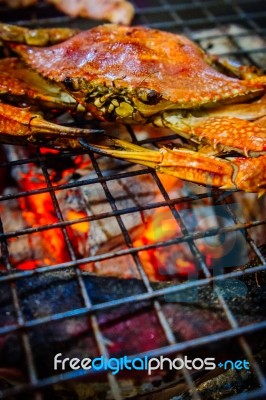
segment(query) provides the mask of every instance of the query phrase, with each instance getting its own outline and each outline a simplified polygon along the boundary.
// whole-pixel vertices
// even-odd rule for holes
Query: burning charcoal
[[[156,184],[150,175],[144,174],[136,177],[133,175],[136,167],[127,168],[128,178],[108,180],[106,184],[118,211],[129,210],[121,215],[121,222],[129,233],[134,246],[140,246],[162,240],[170,239],[171,237],[180,236],[180,229],[169,209],[162,208],[155,211],[152,209],[129,212],[132,208],[136,210],[146,207],[147,203],[163,201]],[[89,255],[97,255],[119,250],[126,247],[121,227],[114,216],[106,217],[107,213],[112,213],[112,208],[101,184],[95,183],[57,193],[57,197],[60,202],[63,214],[66,220],[71,215],[78,217],[82,213],[92,218],[88,225],[89,229],[86,246],[81,254],[84,256]],[[84,265],[81,269],[103,275],[114,276],[128,278],[138,278],[139,274],[131,257],[118,257],[115,262],[110,259]],[[154,259],[150,251],[147,261],[143,265],[151,280],[165,279],[167,275],[172,275],[178,273],[174,265],[173,271],[163,271],[163,267],[155,266]],[[173,253],[175,265],[180,262],[181,267],[189,267],[194,265],[193,258],[189,251],[185,249],[185,245],[180,245],[178,252]],[[174,189],[176,194],[183,195],[183,186],[176,188],[176,179],[172,179],[172,187],[168,179],[169,194]],[[94,176],[91,171],[87,176],[82,176],[81,180],[92,180]],[[79,224],[72,226],[72,229],[78,228]],[[160,264],[164,264],[163,258]],[[156,272],[162,268],[162,272]],[[147,260],[147,255],[143,255]],[[163,248],[160,253],[163,254]]]
[[[7,180],[8,174],[7,169],[3,167],[0,167],[0,195],[5,188],[7,184]],[[0,146],[0,164],[4,163],[7,161],[6,156],[6,154],[3,146],[1,144]]]
[[[107,185],[115,201],[115,204],[118,209],[122,210],[133,207],[137,207],[157,200],[160,200],[158,188],[154,182],[150,175],[143,175],[135,177],[128,176],[126,179],[117,179],[107,182]],[[89,237],[89,241],[92,252],[93,255],[99,250],[101,245],[113,239],[114,237],[121,236],[121,230],[115,218],[113,218],[105,224],[103,220],[96,220],[94,225],[92,223],[93,234]],[[98,215],[112,210],[111,209],[103,189],[100,185],[92,185],[82,188],[82,193],[87,207],[91,215]],[[122,218],[128,230],[135,228],[143,223],[142,215],[140,211],[139,213],[128,213]],[[135,168],[129,168],[128,173],[133,172]]]
[[[12,264],[18,268],[27,269],[64,262],[70,260],[69,250],[65,241],[67,235],[77,258],[103,255],[128,248],[122,231],[124,225],[132,247],[140,247],[174,239],[182,236],[180,226],[169,207],[147,207],[165,201],[156,183],[150,174],[138,174],[139,167],[126,168],[126,177],[108,180],[108,175],[115,174],[120,167],[120,161],[104,157],[97,160],[102,171],[109,171],[102,174],[107,178],[105,191],[102,184],[95,181],[97,177],[89,157],[83,154],[61,157],[59,172],[58,167],[57,156],[43,149],[42,153],[49,171],[51,184],[57,186],[71,184],[70,189],[56,190],[55,195],[64,221],[72,223],[64,231],[60,229],[53,229],[53,225],[59,222],[59,216],[50,193],[46,188],[47,184],[39,162],[18,163],[12,167],[11,174],[18,186],[16,191],[43,191],[42,193],[19,198],[14,206],[19,217],[8,219],[9,202],[4,205],[3,219],[5,232],[15,231],[20,228],[45,226],[49,228],[33,234],[20,236],[9,240]],[[197,269],[195,258],[186,242],[170,246],[154,248],[137,254],[149,279],[156,281],[173,279],[179,276],[187,276]],[[214,269],[218,273],[221,268],[236,266],[247,262],[249,255],[244,244],[245,232],[237,231],[223,236],[223,241],[217,236],[196,240],[197,247],[205,259],[208,267]],[[224,210],[223,206],[215,205],[208,197],[190,202],[178,203],[175,207],[189,234],[204,232],[209,229],[225,227],[235,223]],[[81,266],[82,270],[95,273],[99,275],[126,278],[139,278],[139,272],[131,255],[116,258],[115,262],[108,258],[95,262],[86,263]],[[175,178],[159,176],[171,199],[190,196],[199,191],[193,185],[181,183]],[[232,206],[240,221],[254,219],[254,197],[242,193],[235,196]],[[17,146],[6,146],[8,161],[17,161],[31,157],[31,149]],[[126,135],[126,131],[119,127],[122,136]],[[114,216],[114,207],[121,216]],[[265,200],[262,199],[260,208],[262,211]],[[146,135],[154,134],[151,129]],[[21,220],[21,225],[16,223]]]

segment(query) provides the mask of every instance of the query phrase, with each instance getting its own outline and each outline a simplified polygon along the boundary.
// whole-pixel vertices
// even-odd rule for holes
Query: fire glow
[[[69,206],[63,212],[56,210],[51,190],[46,190],[47,183],[39,165],[31,163],[26,171],[21,169],[17,182],[20,190],[28,194],[18,198],[18,202],[26,227],[37,229],[43,227],[40,231],[31,233],[30,236],[38,235],[37,247],[42,247],[41,256],[17,261],[12,260],[13,266],[24,270],[63,263],[71,260],[71,256],[65,239],[67,234],[77,260],[91,255],[87,243],[89,235],[91,235],[89,217],[86,207],[82,209]],[[165,280],[178,276],[186,276],[196,272],[195,262],[187,244],[176,244],[168,246],[158,246],[157,244],[182,236],[180,228],[168,207],[162,207],[154,210],[152,214],[143,216],[142,223],[135,227],[132,236],[133,247],[151,247],[146,250],[139,251],[138,255],[146,273],[151,280]],[[56,168],[49,169],[51,184],[61,185],[69,182],[78,169],[84,171],[91,168],[89,158],[82,155],[78,155],[73,158],[73,162],[60,171],[60,180]],[[183,183],[175,178],[170,178],[159,177],[167,191],[174,189],[182,190]],[[95,272],[92,265],[81,265],[82,271]],[[117,263],[117,276],[121,277],[120,264],[110,259],[109,263]],[[46,156],[57,152],[43,149],[42,154]],[[53,227],[60,222],[66,222],[64,229],[60,227]],[[207,261],[209,266],[212,261],[211,254],[208,254]],[[79,193],[74,190],[72,196],[79,196]],[[125,272],[125,277],[131,277],[130,272]],[[185,203],[175,208],[187,207]],[[15,242],[17,238],[11,238],[11,242]],[[103,267],[103,276],[105,273],[105,267]],[[36,242],[31,245],[36,247]],[[103,223],[109,223],[106,219]],[[107,269],[105,275],[109,274]],[[155,195],[155,202],[158,195]]]

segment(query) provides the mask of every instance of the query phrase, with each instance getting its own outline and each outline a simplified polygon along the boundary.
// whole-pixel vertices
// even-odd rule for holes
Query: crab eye
[[[139,89],[137,93],[138,99],[142,102],[149,105],[154,105],[158,103],[160,101],[161,97],[161,96],[158,92],[154,90],[144,89]]]
[[[71,91],[75,91],[79,90],[79,86],[78,81],[69,77],[66,77],[64,80],[64,84],[66,88],[67,89]]]

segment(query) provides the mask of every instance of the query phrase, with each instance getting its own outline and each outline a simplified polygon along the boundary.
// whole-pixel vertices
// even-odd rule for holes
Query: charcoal
[[[118,307],[97,312],[98,321],[109,351],[114,356],[122,356],[126,354],[134,354],[168,345],[167,341],[158,321],[151,300],[127,302]],[[178,341],[185,341],[231,328],[212,286],[204,286],[165,296],[161,300],[162,309]],[[80,309],[84,307],[74,270],[68,269],[21,278],[15,283],[24,320],[28,321],[61,313]],[[56,321],[51,316],[51,322],[30,328],[30,341],[41,376],[50,375],[53,364],[53,357],[57,352],[82,358],[85,354],[94,357],[99,354],[88,317],[83,315]],[[265,316],[265,273],[258,273],[257,278],[246,275],[240,280],[229,281],[219,286],[219,290],[224,292],[228,305],[240,325],[261,322]],[[84,273],[83,279],[92,304],[102,303],[140,294],[146,292],[143,283],[136,279],[128,279],[106,278]],[[17,334],[12,333],[3,337],[0,347],[0,358],[2,367],[24,368],[24,357]],[[15,323],[15,314],[10,290],[3,283],[0,287],[0,322],[1,326]],[[219,355],[221,351],[221,344],[217,343],[201,350],[196,348],[196,355],[210,353]],[[155,283],[151,284],[154,290],[172,287],[173,282]],[[263,345],[265,339],[260,335],[252,335],[257,338],[252,345],[257,349]],[[223,344],[221,352],[225,353],[226,348]],[[231,342],[227,341],[225,346],[231,347]],[[239,353],[236,345],[235,356]],[[257,281],[261,282],[259,287]]]
[[[204,400],[218,400],[229,397],[252,390],[257,388],[256,384],[257,380],[255,376],[254,371],[242,369],[244,370],[229,369],[222,373],[217,369],[211,373],[207,374],[197,380],[195,380],[197,391]],[[175,396],[179,391],[180,395],[173,397],[173,400],[190,400],[191,398],[190,394],[185,390],[182,394],[182,389],[177,387],[170,389],[176,393]],[[266,351],[264,350],[255,355],[255,360],[259,363],[263,370],[266,370],[266,365],[265,361]],[[145,400],[145,397],[140,397],[144,400]],[[155,396],[154,400],[156,400]]]
[[[232,396],[252,390],[256,389],[256,378],[252,370],[233,370],[231,369],[223,372],[218,368],[210,373],[206,373],[199,378],[195,375],[194,380],[197,393],[205,400],[220,400],[226,398],[226,399]],[[184,379],[177,379],[177,380],[168,385],[162,382],[158,385],[159,387],[151,388],[153,400],[161,400],[163,395],[166,399],[177,400],[191,400],[191,394],[187,391]],[[151,393],[145,394],[130,397],[131,400],[139,399],[142,400],[149,400],[151,397]],[[263,356],[265,358],[265,353],[263,351],[256,355],[256,361],[262,362],[264,365]]]

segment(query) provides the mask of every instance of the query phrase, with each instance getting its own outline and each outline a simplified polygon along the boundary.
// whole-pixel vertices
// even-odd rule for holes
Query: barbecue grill
[[[28,189],[2,193],[0,203],[6,207],[15,200],[22,202],[34,196],[49,195],[53,209],[54,220],[12,230],[6,229],[5,221],[0,221],[1,263],[5,266],[0,275],[1,341],[8,343],[0,352],[0,398],[42,399],[51,398],[93,398],[83,388],[91,382],[99,382],[102,386],[101,398],[152,398],[199,399],[216,398],[245,399],[266,398],[266,380],[263,356],[263,335],[266,328],[266,321],[263,317],[263,282],[266,263],[266,253],[264,248],[266,219],[259,214],[246,221],[240,218],[234,205],[233,194],[210,188],[203,188],[187,191],[180,195],[170,196],[161,179],[154,171],[143,167],[129,168],[129,164],[120,161],[113,170],[104,157],[100,157],[87,149],[55,154],[37,149],[32,153],[21,153],[23,157],[3,159],[0,166],[2,171],[22,171],[37,164],[42,186]],[[263,70],[266,50],[263,40],[265,33],[266,3],[262,1],[237,0],[233,2],[225,0],[191,1],[164,0],[148,1],[135,0],[136,15],[133,23],[185,34],[205,48],[215,52],[217,41],[230,43],[220,54],[235,58],[244,64],[254,64]],[[183,357],[188,354],[195,357],[214,357],[224,362],[222,353],[227,351],[227,358],[249,360],[251,367],[247,384],[239,378],[229,384],[228,392],[215,384],[222,370],[209,377],[205,372],[191,373],[184,367],[178,374],[166,374],[145,380],[145,385],[138,383],[141,390],[134,392],[130,383],[126,384],[133,376],[114,375],[109,371],[73,370],[53,371],[52,358],[58,353],[89,355],[111,357],[116,353],[112,341],[127,328],[127,336],[121,339],[122,345],[128,338],[136,342],[129,352],[130,357]],[[32,268],[15,267],[10,249],[11,243],[25,237],[29,238],[28,243],[34,235],[60,231],[69,258]],[[143,264],[143,252],[169,250],[185,244],[195,264],[195,269],[190,278],[151,280]],[[98,221],[105,221],[114,218],[120,230],[123,246],[103,247],[102,251],[87,255],[77,254],[69,228]],[[84,29],[97,25],[96,21],[72,20],[41,1],[36,7],[14,11],[0,5],[1,21],[33,27],[69,26]],[[153,212],[165,208],[179,228],[179,234],[152,242],[136,244],[125,220],[125,216]],[[235,265],[235,261],[218,273],[214,272],[198,245],[199,241],[225,237],[236,234],[247,254],[246,265]],[[100,186],[108,208],[92,214],[65,218],[59,194],[65,191],[94,187]],[[110,189],[118,178],[126,183],[144,176],[149,177],[160,196],[151,201],[120,206],[115,192]],[[193,230],[188,224],[187,213],[182,211],[182,205],[191,206],[196,202],[207,200],[211,205],[213,215],[220,213],[227,222],[221,226]],[[55,163],[62,170],[78,156],[85,157],[90,161],[94,176],[57,183],[50,175]],[[82,267],[110,260],[109,264],[118,264],[123,257],[130,261],[136,271],[135,278],[125,279],[97,276]],[[214,321],[207,321],[208,329],[186,336],[178,333],[173,322],[177,317],[181,320],[186,319],[213,317]],[[133,142],[157,146],[174,141],[178,136],[168,131],[164,136],[142,137],[134,127],[123,127]],[[15,366],[24,367],[25,376],[2,377],[4,368]],[[216,313],[221,314],[222,325],[214,330]],[[248,47],[255,37],[263,44],[254,48]],[[260,228],[260,240],[253,239],[255,230]],[[244,314],[249,304],[248,317],[241,317],[241,306]],[[228,282],[234,283],[229,292],[224,289]],[[209,392],[199,386],[208,381]],[[7,144],[6,151],[12,154],[13,146]],[[141,381],[140,374],[134,380],[134,385]],[[122,347],[119,354],[128,354],[126,349]],[[211,390],[217,390],[216,397],[211,397]],[[245,287],[253,293],[240,291]]]

